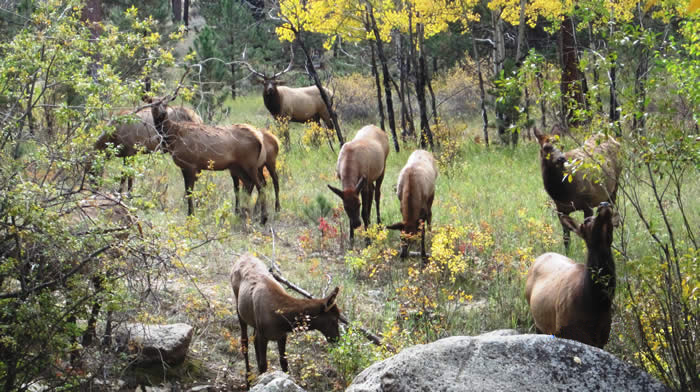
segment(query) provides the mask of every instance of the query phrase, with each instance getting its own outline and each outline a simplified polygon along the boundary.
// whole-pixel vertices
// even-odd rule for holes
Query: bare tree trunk
[[[416,24],[416,31],[414,35],[410,26],[412,26],[412,12],[409,12],[409,39],[411,43],[412,55],[415,80],[416,97],[418,101],[420,120],[421,133],[420,138],[420,144],[421,148],[425,148],[429,145],[432,150],[434,147],[427,114],[427,106],[425,94],[425,58],[422,52],[423,48],[420,47],[421,37],[423,33],[421,24]]]
[[[377,67],[376,60],[375,49],[373,43],[370,42],[371,56],[371,62],[372,74],[374,75],[377,95],[378,110],[380,118],[380,127],[385,130],[385,115],[383,106],[382,101],[382,90],[379,74]]]
[[[186,29],[189,29],[189,12],[190,0],[184,0],[183,13],[183,21]]]
[[[481,70],[480,61],[476,44],[476,42],[473,38],[472,43],[474,55],[474,61],[476,62],[479,82],[480,96],[480,105],[483,124],[483,129],[484,139],[486,146],[489,146],[488,123],[488,117],[486,109],[485,100],[485,91],[484,87],[482,71]]]
[[[233,61],[230,66],[231,67],[231,71],[232,77],[230,86],[231,90],[231,92],[232,100],[236,101],[236,69],[235,64]]]
[[[516,62],[520,62],[523,55],[521,50],[523,43],[525,39],[525,12],[527,0],[520,0],[520,6],[519,21],[517,42],[516,55]]]
[[[546,116],[547,112],[546,105],[542,89],[542,73],[538,71],[536,74],[536,81],[540,98],[541,120],[541,125],[543,132],[546,130]]]
[[[432,86],[432,82],[431,82],[433,75],[435,75],[437,71],[437,61],[435,61],[436,57],[433,57],[434,61],[433,62],[433,74],[428,73],[427,78],[427,84],[428,90],[430,94],[431,100],[431,106],[433,113],[433,117],[435,126],[439,126],[439,116],[437,111],[436,98]]]
[[[566,115],[565,117],[567,125],[576,126],[583,124],[587,120],[575,117],[576,109],[586,109],[586,93],[587,88],[585,77],[579,68],[579,64],[576,41],[574,22],[571,17],[565,16],[560,29],[559,43],[561,48],[561,64],[562,68],[561,85],[562,101]]]
[[[182,20],[182,0],[172,0],[173,21],[177,23],[178,22]]]
[[[398,34],[395,40],[397,47],[398,64],[399,74],[399,85],[395,87],[401,103],[400,118],[401,116],[401,137],[405,143],[408,132],[407,127],[407,112],[406,103],[405,86],[406,80],[405,63],[407,60],[404,54],[404,40],[402,35]]]
[[[340,146],[344,145],[344,141],[337,117],[337,114],[333,108],[330,99],[324,89],[313,64],[310,54],[306,47],[299,31],[295,31],[296,40],[304,53],[307,60],[307,70],[314,81],[315,85],[319,89],[321,97],[330,115]]]
[[[388,63],[384,53],[382,41],[380,37],[379,30],[374,15],[372,5],[368,2],[366,5],[366,9],[368,13],[372,31],[375,37],[375,43],[377,47],[377,55],[382,66],[383,80],[385,91],[386,105],[389,127],[393,138],[394,146],[396,152],[400,151],[396,130],[395,122],[391,89],[391,76],[388,67]]]

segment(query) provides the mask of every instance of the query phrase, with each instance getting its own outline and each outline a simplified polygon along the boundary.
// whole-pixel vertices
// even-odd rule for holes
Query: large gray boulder
[[[193,328],[189,325],[183,323],[164,325],[156,325],[135,323],[133,324],[127,324],[117,330],[116,339],[118,345],[121,349],[138,355],[138,361],[143,364],[148,364],[161,361],[171,365],[175,365],[183,362],[186,356],[192,338]]]
[[[388,359],[374,364],[358,375],[346,392],[473,391],[636,391],[665,391],[669,389],[642,370],[624,362],[600,349],[569,340],[555,338],[549,335],[508,335],[513,332],[499,332],[475,337],[456,336],[442,339],[430,344],[413,346]]]
[[[249,392],[307,392],[292,381],[288,374],[280,371],[273,371],[271,372],[267,372],[260,376],[255,386]]]

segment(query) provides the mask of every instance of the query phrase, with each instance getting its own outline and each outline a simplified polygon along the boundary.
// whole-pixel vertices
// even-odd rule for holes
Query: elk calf
[[[249,388],[250,366],[248,356],[248,344],[247,325],[253,326],[254,332],[254,341],[256,358],[259,374],[264,373],[267,369],[267,346],[269,341],[273,340],[277,342],[282,371],[288,372],[288,364],[285,350],[287,334],[299,326],[306,326],[309,330],[319,330],[328,341],[335,342],[339,337],[339,330],[338,326],[340,311],[335,302],[339,289],[335,288],[330,295],[322,299],[298,299],[287,294],[282,286],[275,280],[261,260],[249,254],[245,254],[239,258],[233,267],[230,279],[236,302],[236,308],[241,330],[241,350],[245,359],[246,373],[246,384]]]
[[[203,170],[229,170],[231,177],[235,181],[240,178],[257,188],[261,204],[261,223],[265,223],[267,219],[264,196],[262,192],[262,180],[259,176],[259,168],[265,163],[266,155],[261,133],[253,127],[247,124],[237,124],[221,127],[190,122],[177,122],[170,120],[167,110],[167,103],[174,98],[167,97],[159,100],[148,99],[156,129],[165,141],[165,147],[172,157],[176,165],[180,167],[184,178],[189,215],[194,214],[194,206],[191,194],[198,174]]]
[[[537,331],[543,333],[574,340],[601,348],[608,342],[611,324],[611,308],[616,286],[615,266],[611,249],[613,237],[613,210],[608,202],[602,202],[598,208],[597,215],[593,218],[587,218],[579,226],[569,215],[560,215],[560,222],[585,240],[587,251],[585,265],[576,263],[568,257],[555,253],[546,253],[538,257],[528,271],[525,296],[530,306]]]
[[[350,241],[354,241],[354,229],[360,226],[360,206],[362,209],[362,218],[366,229],[370,222],[370,216],[373,193],[376,202],[377,218],[377,223],[381,223],[380,212],[380,191],[385,171],[385,165],[389,150],[388,137],[384,131],[373,125],[368,125],[360,129],[352,141],[344,144],[339,153],[336,171],[337,175],[341,182],[342,190],[328,184],[328,188],[341,198],[350,224]],[[362,197],[362,203],[360,203],[360,193]]]
[[[621,170],[618,157],[620,145],[613,139],[601,134],[594,135],[586,141],[582,147],[563,153],[552,144],[553,140],[552,136],[541,134],[536,128],[534,133],[540,144],[540,159],[542,176],[545,189],[554,202],[558,213],[567,215],[575,211],[582,210],[585,217],[591,217],[595,206],[604,201],[615,204],[618,180]],[[604,160],[600,166],[601,172],[597,173],[591,170],[578,169],[570,181],[565,176],[568,171],[566,167],[567,162],[593,162],[600,159]],[[567,255],[569,250],[570,236],[569,230],[566,225],[562,225],[565,248]]]
[[[421,225],[421,255],[424,261],[428,259],[425,250],[425,223],[431,225],[432,215],[432,205],[434,198],[435,184],[438,173],[432,153],[422,150],[416,150],[411,155],[399,175],[397,187],[397,193],[401,206],[402,222],[387,226],[388,229],[400,230],[409,235],[415,235]],[[408,243],[402,239],[400,257],[405,258],[408,254]]]

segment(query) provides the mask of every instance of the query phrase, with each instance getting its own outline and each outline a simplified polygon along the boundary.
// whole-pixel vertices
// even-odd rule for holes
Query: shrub
[[[334,103],[337,111],[343,122],[348,123],[358,122],[367,123],[371,123],[376,121],[377,109],[376,86],[373,77],[358,73],[354,73],[347,76],[336,78],[333,88],[334,90]]]

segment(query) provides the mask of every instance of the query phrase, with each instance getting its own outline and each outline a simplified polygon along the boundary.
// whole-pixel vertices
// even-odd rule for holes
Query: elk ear
[[[569,216],[570,215],[560,214],[559,219],[562,225],[570,230],[574,232],[581,237],[582,237],[582,233],[579,226],[574,219]]]
[[[546,142],[547,138],[547,136],[541,133],[537,127],[535,127],[534,130],[534,135],[537,139],[540,145],[544,144]]]
[[[405,226],[403,222],[399,222],[391,225],[386,226],[386,229],[393,230],[404,230],[404,228]]]
[[[342,198],[343,198],[343,192],[337,188],[334,187],[330,185],[327,185],[329,189],[335,193],[337,195]]]
[[[153,103],[153,97],[149,95],[145,94],[143,95],[142,96],[142,101],[149,104],[152,103]]]
[[[324,301],[324,312],[328,312],[335,304],[336,298],[339,291],[339,287],[335,287],[335,288],[331,293]]]
[[[355,190],[356,195],[357,194],[361,193],[360,192],[364,187],[366,183],[366,179],[363,177],[362,176],[356,185]]]

